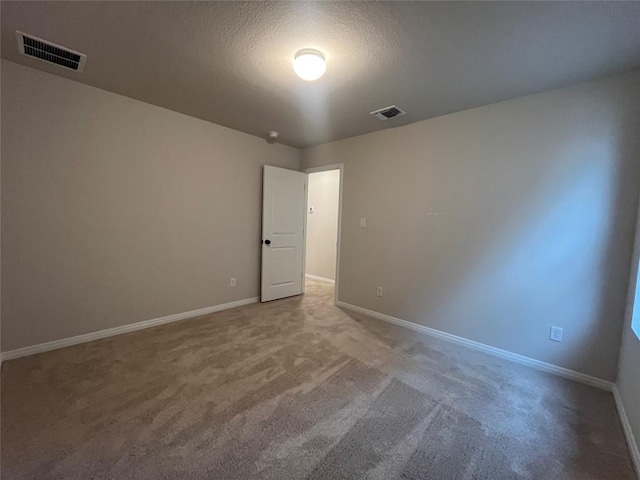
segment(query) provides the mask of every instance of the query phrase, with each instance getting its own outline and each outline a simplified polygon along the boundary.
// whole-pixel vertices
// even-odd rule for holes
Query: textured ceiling
[[[509,3],[459,2],[288,2],[5,2],[1,3],[2,57],[28,66],[260,136],[271,130],[279,130],[282,143],[303,147],[395,126],[640,67],[640,2],[517,2]],[[14,30],[20,30],[89,55],[84,73],[80,74],[18,55]],[[329,67],[324,77],[310,84],[298,78],[291,69],[294,52],[307,46],[323,50]],[[408,111],[408,115],[381,123],[367,113],[394,103]]]

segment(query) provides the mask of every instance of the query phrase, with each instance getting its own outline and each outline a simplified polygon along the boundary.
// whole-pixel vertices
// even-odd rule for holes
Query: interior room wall
[[[344,162],[339,300],[613,382],[616,377],[640,179],[640,70],[629,73],[486,106],[383,131],[303,149],[302,169]],[[559,325],[565,331],[562,343],[549,341],[549,327]],[[384,297],[376,298],[376,286],[384,287]],[[366,228],[359,228],[359,218],[366,218]],[[410,112],[412,105],[401,105]]]
[[[638,277],[638,267],[640,263],[640,215],[636,230],[636,237],[630,279],[630,285],[627,298],[627,303],[620,356],[617,386],[628,419],[637,444],[640,440],[640,338],[632,331],[631,326],[635,306],[635,316],[640,315],[640,291],[636,281]]]
[[[326,279],[335,280],[336,254],[337,242],[340,170],[330,170],[329,171],[310,173],[308,179],[308,206],[313,208],[313,213],[307,213],[306,274],[312,275]]]
[[[259,295],[262,164],[268,164],[298,170],[300,151],[277,144],[270,145],[263,139],[2,60],[2,293],[2,351],[9,350],[252,297]],[[230,288],[230,277],[237,277],[237,287]]]

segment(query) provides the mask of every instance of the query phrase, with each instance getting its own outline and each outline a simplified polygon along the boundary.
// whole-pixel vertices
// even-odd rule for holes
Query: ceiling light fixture
[[[299,51],[295,55],[293,65],[294,70],[298,76],[307,81],[312,81],[321,77],[326,72],[326,63],[324,55],[320,51],[313,49],[304,49]]]

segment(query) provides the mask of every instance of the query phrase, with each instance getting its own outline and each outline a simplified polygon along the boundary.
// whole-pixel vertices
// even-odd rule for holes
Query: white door
[[[262,270],[261,293],[261,301],[264,302],[303,293],[304,236],[307,174],[299,172],[265,165],[263,180]]]

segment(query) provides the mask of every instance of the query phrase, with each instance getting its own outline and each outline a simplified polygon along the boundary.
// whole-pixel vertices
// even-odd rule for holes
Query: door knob
[[[264,242],[266,245],[270,245],[271,243],[271,241],[267,239],[267,240],[264,241]]]

